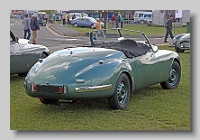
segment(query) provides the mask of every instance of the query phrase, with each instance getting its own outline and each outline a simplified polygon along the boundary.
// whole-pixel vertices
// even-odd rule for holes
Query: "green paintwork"
[[[123,52],[111,49],[90,47],[78,47],[76,48],[71,48],[58,51],[50,55],[45,59],[41,62],[38,62],[32,67],[27,76],[24,85],[25,85],[25,89],[28,95],[34,97],[41,97],[51,99],[65,99],[69,100],[82,99],[107,98],[113,95],[117,79],[121,73],[125,73],[128,75],[131,85],[131,89],[132,91],[165,81],[170,77],[171,66],[173,61],[175,60],[179,61],[178,54],[172,51],[160,50],[156,52],[150,51],[143,55],[133,58],[127,58]],[[56,85],[67,86],[67,93],[58,94],[54,93],[44,93],[36,91],[32,92],[32,83],[39,85]],[[76,92],[75,89],[78,88],[82,88],[84,87],[89,87],[90,91],[86,92]],[[98,89],[105,84],[108,88]],[[121,89],[123,88],[123,83],[117,86]],[[92,87],[96,87],[96,85],[98,90],[93,90]],[[81,83],[77,83],[78,80]],[[121,93],[121,97],[123,96]]]

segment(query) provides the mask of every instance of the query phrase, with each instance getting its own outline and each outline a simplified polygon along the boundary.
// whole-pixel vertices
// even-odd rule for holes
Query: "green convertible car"
[[[179,56],[176,52],[165,50],[158,50],[158,47],[150,43],[150,42],[146,35],[142,32],[132,30],[120,29],[110,30],[110,32],[107,30],[104,31],[106,37],[94,31],[89,34],[91,45],[72,48],[67,48],[50,54],[47,58],[41,59],[30,69],[25,79],[24,85],[26,92],[29,96],[39,98],[42,103],[49,104],[59,103],[60,98],[61,99],[73,101],[82,100],[101,99],[99,98],[107,99],[109,107],[113,109],[125,109],[129,102],[131,92],[132,93],[136,90],[156,84],[160,83],[161,87],[164,89],[173,89],[178,87],[181,77],[181,69]]]

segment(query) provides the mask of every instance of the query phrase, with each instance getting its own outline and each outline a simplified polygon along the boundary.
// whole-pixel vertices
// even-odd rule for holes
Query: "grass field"
[[[124,29],[136,30],[144,32],[147,36],[152,35],[165,35],[166,31],[165,27],[161,26],[147,26],[145,23],[144,25],[138,24],[124,24]],[[87,28],[77,27],[73,27],[75,26],[67,24],[64,26],[67,26],[73,29],[78,31],[82,34],[84,35],[85,33],[93,31],[93,29]],[[187,27],[175,27],[172,32],[174,35],[182,33],[186,33],[187,31]],[[62,24],[62,21],[56,21],[57,24]],[[108,23],[107,29],[111,29],[111,27]]]
[[[190,94],[190,50],[180,54],[182,70],[182,77],[179,85],[177,89],[169,90],[163,90],[159,84],[134,92],[131,97],[130,101],[126,110],[112,110],[108,108],[107,100],[88,101],[82,102],[78,104],[74,103],[72,104],[68,103],[61,105],[45,105],[40,102],[39,99],[30,97],[25,93],[23,86],[24,78],[20,78],[16,75],[10,76],[10,129],[13,130],[191,130],[191,125]],[[174,48],[163,46],[158,47],[162,49],[174,50]]]
[[[125,24],[124,27],[124,29],[136,30],[144,32],[145,34],[149,36],[150,35],[165,35],[166,31],[167,30],[163,27],[157,26],[151,26],[141,25],[129,24]],[[75,27],[71,25],[65,25],[67,26],[82,33],[83,34],[85,34],[86,32],[90,32],[94,29],[87,28]],[[175,30],[172,31],[173,34],[176,35],[174,34],[186,33],[186,29],[187,31],[186,27],[176,27]],[[108,29],[111,29],[110,25],[109,27],[108,25]]]

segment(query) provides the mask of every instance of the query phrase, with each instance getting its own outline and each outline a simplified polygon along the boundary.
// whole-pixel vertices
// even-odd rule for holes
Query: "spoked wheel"
[[[40,101],[44,104],[53,104],[59,101],[57,100],[51,99],[39,98]]]
[[[162,88],[165,89],[172,89],[177,88],[177,87],[179,84],[181,77],[181,68],[178,62],[176,61],[174,61],[171,68],[170,72],[170,76],[168,80],[164,82],[160,83]]]
[[[125,109],[127,107],[130,97],[130,83],[129,79],[126,74],[124,74],[124,73],[120,75],[116,83],[114,94],[109,98],[108,99],[109,107],[113,109]]]

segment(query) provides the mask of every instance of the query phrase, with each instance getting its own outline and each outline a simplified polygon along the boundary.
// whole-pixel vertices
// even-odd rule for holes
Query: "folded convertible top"
[[[139,56],[144,54],[148,52],[150,48],[149,46],[148,48],[148,45],[141,43],[137,43],[136,41],[129,39],[125,39],[127,40],[123,40],[119,42],[115,42],[103,43],[96,44],[95,47],[109,48],[112,49],[122,51],[126,56],[130,58]]]

